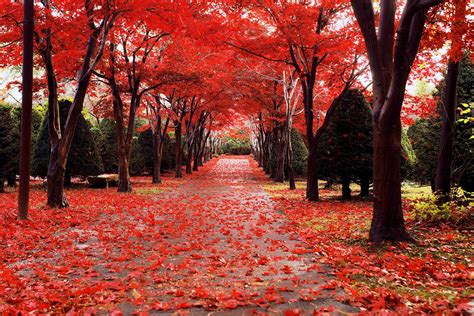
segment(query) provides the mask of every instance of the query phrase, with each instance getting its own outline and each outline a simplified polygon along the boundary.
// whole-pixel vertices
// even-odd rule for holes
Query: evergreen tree
[[[12,107],[5,104],[0,104],[0,125],[0,192],[4,192],[4,182],[12,173],[14,174],[15,169],[18,164],[18,153],[17,149],[18,143],[18,131],[12,113]]]
[[[299,132],[292,128],[291,135],[291,140],[293,155],[292,164],[295,175],[301,175],[299,176],[305,175],[307,167],[308,150],[304,142],[304,138]]]
[[[149,173],[147,174],[152,174],[153,170],[153,133],[151,129],[148,129],[144,131],[139,133],[138,140],[139,154],[142,156],[144,165],[145,172]]]
[[[91,124],[85,120],[82,113],[79,118],[75,134],[72,143],[68,161],[66,168],[66,182],[73,176],[82,176],[97,175],[101,173],[103,167],[101,159],[95,143],[94,138],[91,132]],[[48,118],[47,114],[43,121],[34,150],[32,162],[32,175],[37,176],[45,177],[47,174],[50,152],[50,147],[48,125]],[[60,100],[60,121],[61,129],[63,129],[66,121],[71,102],[67,100]]]
[[[321,162],[320,169],[320,174],[330,182],[338,182],[343,184],[343,198],[350,198],[351,195],[350,184],[353,181],[361,183],[361,195],[366,196],[372,179],[372,139],[371,110],[367,102],[362,94],[359,90],[349,90],[337,109],[325,133],[322,137],[318,153]]]
[[[426,119],[417,119],[414,124],[410,126],[407,133],[416,157],[416,163],[412,166],[411,175],[412,179],[420,183],[421,185],[429,183],[433,186],[434,184],[434,175],[436,168],[436,156],[438,151],[439,135],[439,128],[440,122],[438,117],[431,117]]]
[[[100,155],[101,155],[105,173],[118,173],[118,154],[117,135],[116,124],[114,120],[108,119],[102,119],[98,127],[94,130],[95,137],[98,141],[98,146]]]

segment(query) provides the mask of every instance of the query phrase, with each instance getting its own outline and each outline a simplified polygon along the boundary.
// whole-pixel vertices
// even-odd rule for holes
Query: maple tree
[[[116,123],[119,160],[119,177],[118,192],[128,192],[132,190],[130,181],[129,168],[129,162],[131,158],[133,134],[135,129],[136,116],[144,95],[160,86],[166,78],[156,74],[161,55],[166,46],[165,42],[170,33],[161,26],[150,24],[154,21],[161,21],[158,16],[148,13],[149,6],[137,12],[137,8],[132,12],[124,16],[115,30],[108,45],[108,59],[104,68],[104,73],[95,70],[94,74],[100,78],[109,86],[112,96],[113,112]],[[129,114],[125,117],[124,113],[126,106]],[[127,106],[123,103],[128,102]]]
[[[270,62],[277,62],[290,66],[299,78],[302,91],[302,100],[305,116],[305,132],[309,148],[307,179],[307,199],[315,201],[319,199],[318,180],[318,161],[317,150],[321,136],[327,125],[335,108],[339,105],[341,99],[363,73],[365,69],[360,57],[360,46],[352,39],[358,34],[349,34],[346,30],[353,28],[346,2],[289,3],[277,3],[269,1],[261,4],[250,5],[249,20],[258,20],[263,22],[255,23],[251,37],[242,39],[239,44],[229,43],[234,47]],[[281,180],[285,164],[284,156],[278,158],[278,179]],[[335,23],[344,19],[349,21],[339,25]],[[280,154],[286,151],[276,149]],[[326,89],[327,85],[331,85],[331,90]],[[269,33],[268,29],[275,29]],[[281,142],[276,142],[277,147]]]

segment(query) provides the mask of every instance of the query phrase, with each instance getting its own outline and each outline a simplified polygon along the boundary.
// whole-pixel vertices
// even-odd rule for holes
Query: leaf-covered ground
[[[120,311],[126,314],[143,311],[170,312],[181,310],[195,314],[205,314],[209,311],[231,310],[236,314],[272,313],[294,315],[331,310],[358,311],[352,307],[336,300],[344,294],[335,284],[335,277],[306,243],[301,242],[284,214],[275,210],[273,201],[263,189],[264,179],[249,158],[226,157],[212,161],[198,173],[178,180],[166,176],[163,185],[155,186],[147,183],[150,178],[134,178],[134,194],[117,194],[114,189],[97,189],[77,188],[67,191],[72,207],[64,210],[45,209],[45,192],[38,183],[33,191],[30,221],[22,222],[15,221],[16,196],[14,192],[3,195],[1,200],[0,265],[0,312],[107,312]]]
[[[314,253],[320,255],[322,261],[334,269],[337,279],[337,285],[345,289],[346,297],[352,305],[360,308],[362,312],[386,311],[399,313],[443,313],[468,314],[474,312],[474,295],[473,230],[455,229],[446,225],[438,227],[422,225],[415,220],[409,210],[409,199],[403,200],[406,208],[407,228],[417,240],[416,244],[395,244],[388,243],[377,246],[367,241],[372,209],[371,202],[362,200],[340,201],[340,191],[322,189],[322,201],[315,203],[304,201],[304,183],[300,182],[297,190],[291,191],[283,184],[267,183],[265,187],[277,204],[277,208],[283,210],[299,232],[299,236],[312,246]]]
[[[407,244],[375,246],[367,243],[366,239],[370,216],[370,202],[341,202],[335,199],[336,191],[323,191],[324,201],[316,203],[304,202],[302,188],[291,192],[283,185],[272,184],[250,157],[222,157],[209,163],[197,173],[179,180],[167,175],[162,185],[152,185],[147,177],[133,178],[134,194],[119,194],[113,189],[93,189],[77,186],[67,191],[72,207],[64,210],[45,209],[45,187],[37,182],[32,191],[30,221],[20,222],[15,220],[16,192],[0,195],[0,313],[28,312],[45,313],[121,312],[127,314],[137,312],[206,314],[210,311],[219,313],[304,315],[328,311],[361,312],[378,310],[423,312],[460,311],[467,308],[472,289],[471,234],[446,228],[436,229],[408,225],[422,243],[416,246]]]

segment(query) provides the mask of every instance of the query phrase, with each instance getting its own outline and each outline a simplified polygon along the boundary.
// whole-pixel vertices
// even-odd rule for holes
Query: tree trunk
[[[175,153],[176,157],[175,176],[177,178],[181,178],[182,176],[182,152],[181,131],[181,123],[177,122],[179,123],[175,123]]]
[[[70,174],[66,174],[65,176],[65,180],[64,181],[65,187],[70,187],[72,184],[72,176]]]
[[[276,161],[275,182],[285,182],[285,167],[287,155],[287,141],[284,129],[287,127],[284,126],[280,126],[277,130],[277,148],[276,153],[277,157]]]
[[[293,153],[291,139],[291,131],[289,131],[288,133],[288,137],[287,156],[287,163],[288,173],[289,185],[289,189],[292,190],[296,189],[296,185],[295,183],[293,165],[292,166],[293,160]]]
[[[51,141],[51,150],[49,163],[48,167],[47,178],[47,184],[48,192],[47,205],[53,208],[57,207],[64,208],[70,206],[64,193],[64,182],[65,168],[66,164],[59,154],[59,140]]]
[[[5,179],[1,178],[0,179],[0,193],[5,193],[4,185]]]
[[[400,168],[401,152],[401,124],[399,118],[393,124],[385,124],[383,128],[374,127],[374,134],[373,138],[374,146],[374,203],[373,216],[369,236],[370,241],[376,242],[380,242],[384,240],[395,241],[407,241],[411,240],[405,228],[402,208],[401,193],[401,172]]]
[[[457,84],[459,73],[459,62],[450,61],[448,65],[448,70],[445,82],[445,88],[442,105],[441,120],[441,131],[436,176],[436,181],[435,188],[436,192],[439,196],[440,201],[444,202],[450,199],[453,148],[455,132],[457,97]]]
[[[365,174],[360,177],[360,185],[361,189],[360,194],[361,197],[368,197],[369,195],[370,180],[369,175]]]
[[[319,169],[317,156],[316,151],[314,147],[310,145],[308,158],[307,161],[307,181],[306,196],[309,201],[319,201],[318,175],[318,169]]]
[[[194,150],[193,169],[191,170],[196,171],[198,171],[199,170],[200,162],[202,166],[202,152],[200,146],[202,140],[200,137],[195,143]]]
[[[192,174],[192,170],[193,152],[193,142],[189,142],[187,147],[188,147],[186,162],[186,166],[185,170],[186,174]]]
[[[15,175],[11,175],[7,177],[7,185],[10,187],[15,187],[16,185],[16,177]]]
[[[271,132],[267,132],[266,134],[264,148],[264,170],[266,174],[270,174],[271,173],[270,162],[270,158],[272,150],[272,141]]]
[[[350,200],[351,198],[351,192],[352,192],[350,188],[350,176],[346,174],[345,173],[342,177],[342,199],[345,200]]]
[[[60,134],[59,128],[55,129],[55,124],[59,122],[59,109],[57,101],[57,93],[56,80],[52,66],[52,56],[47,67],[52,69],[47,70],[48,76],[48,80],[49,100],[54,100],[53,104],[49,105],[48,115],[52,115],[49,119],[50,126],[49,131],[51,150],[47,176],[48,188],[48,198],[47,205],[50,207],[68,207],[69,204],[64,193],[64,179],[67,162],[71,146],[78,120],[83,108],[85,98],[92,74],[90,67],[92,65],[97,46],[97,39],[100,32],[96,30],[89,35],[88,43],[81,70],[78,84],[72,105],[69,111],[62,136],[58,138],[58,132]],[[50,54],[53,50],[48,50]],[[50,78],[53,78],[50,83]]]
[[[157,184],[162,183],[161,176],[161,169],[162,155],[163,143],[160,134],[155,132],[153,136],[153,170],[152,183],[153,183]],[[159,125],[158,128],[162,128]]]
[[[119,165],[118,170],[118,192],[131,192],[132,188],[130,180],[129,169],[129,162],[128,155],[125,148],[124,149],[124,144],[119,145],[119,157],[118,161]]]

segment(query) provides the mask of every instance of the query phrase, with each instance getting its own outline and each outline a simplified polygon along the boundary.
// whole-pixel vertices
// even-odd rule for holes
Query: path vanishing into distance
[[[64,244],[65,250],[57,250],[53,256],[36,252],[34,258],[13,263],[9,268],[22,267],[16,274],[38,282],[24,286],[33,291],[38,284],[44,287],[56,287],[58,312],[90,310],[107,313],[119,311],[125,314],[146,311],[156,314],[174,314],[178,311],[185,311],[193,315],[249,315],[263,312],[267,314],[305,315],[326,311],[357,312],[354,308],[336,301],[342,290],[337,289],[329,268],[319,263],[318,258],[304,242],[300,241],[282,212],[275,210],[271,197],[264,191],[263,186],[267,178],[250,157],[223,156],[210,162],[175,188],[147,196],[153,203],[121,211],[99,212],[97,218],[91,218],[88,226],[69,227],[55,231],[54,236]],[[41,276],[37,270],[38,265],[43,266],[45,276]],[[127,199],[126,195],[115,194],[116,198]],[[34,295],[24,289],[22,295]],[[67,310],[68,299],[73,307]]]
[[[356,311],[336,301],[337,292],[331,282],[331,275],[327,268],[319,264],[317,258],[311,254],[311,250],[288,229],[285,217],[274,209],[271,199],[263,189],[258,177],[263,175],[251,163],[248,157],[229,157],[223,156],[208,170],[174,190],[156,198],[157,202],[166,201],[167,214],[154,219],[161,224],[149,229],[159,230],[164,227],[163,235],[169,250],[161,272],[164,279],[162,283],[148,285],[147,291],[155,292],[163,303],[176,301],[176,297],[182,296],[189,305],[191,314],[205,315],[214,310],[213,314],[232,315],[251,314],[257,310],[277,314],[300,311],[304,314],[311,314],[315,311],[324,311],[331,306],[342,311]]]

